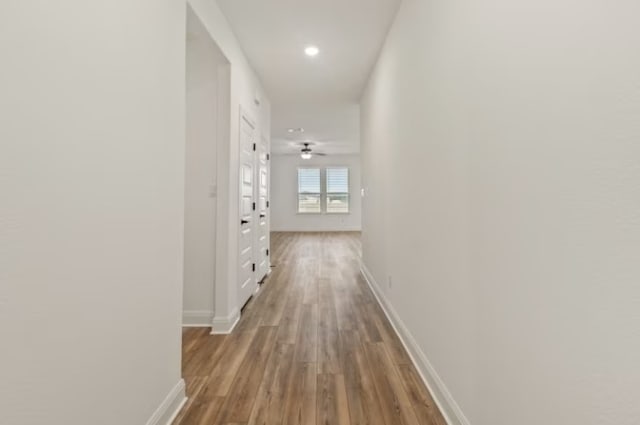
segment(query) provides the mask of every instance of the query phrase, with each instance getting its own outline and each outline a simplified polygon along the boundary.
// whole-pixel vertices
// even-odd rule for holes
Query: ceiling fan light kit
[[[301,151],[301,158],[307,160],[307,159],[311,159],[312,155],[311,152],[311,148],[309,147],[309,143],[304,143],[304,146]]]
[[[323,156],[327,155],[324,153],[314,152],[312,154],[312,150],[310,146],[313,143],[303,143],[303,148],[301,149],[301,153],[300,155],[302,159],[311,159],[313,155],[319,156]]]

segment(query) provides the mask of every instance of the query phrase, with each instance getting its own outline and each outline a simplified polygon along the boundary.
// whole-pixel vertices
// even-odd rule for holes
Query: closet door
[[[238,302],[241,307],[245,304],[257,289],[256,270],[256,252],[255,245],[256,235],[259,227],[256,218],[255,192],[256,188],[255,180],[256,160],[255,143],[256,127],[251,118],[247,116],[245,112],[241,112],[240,123],[240,201],[239,211],[240,217],[238,277]]]
[[[263,135],[257,149],[257,176],[256,180],[257,184],[258,214],[257,239],[256,245],[257,249],[256,255],[257,261],[257,281],[263,280],[270,270],[270,263],[269,259],[270,251],[270,235],[269,198],[270,156],[268,139]]]

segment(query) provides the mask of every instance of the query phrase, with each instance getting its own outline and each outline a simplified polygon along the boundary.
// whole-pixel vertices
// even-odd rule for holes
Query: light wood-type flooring
[[[183,333],[183,375],[186,381],[189,400],[173,425],[238,425],[243,424],[282,425],[384,425],[446,425],[428,391],[423,384],[396,334],[359,271],[360,249],[360,233],[272,233],[272,273],[245,308],[241,320],[230,335],[210,335],[206,328],[186,328]]]

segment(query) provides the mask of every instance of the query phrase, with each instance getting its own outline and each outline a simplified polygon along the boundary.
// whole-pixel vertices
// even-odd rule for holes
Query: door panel
[[[270,269],[269,252],[270,237],[268,200],[269,192],[269,146],[267,138],[263,136],[258,146],[258,178],[257,176],[258,208],[257,251],[256,253],[257,263],[258,281],[261,281],[268,273]]]
[[[257,229],[254,207],[254,193],[255,153],[254,149],[255,137],[255,126],[252,120],[242,112],[240,122],[240,200],[239,211],[240,219],[238,288],[239,305],[243,306],[255,291],[257,287],[257,282],[255,278],[255,236]]]

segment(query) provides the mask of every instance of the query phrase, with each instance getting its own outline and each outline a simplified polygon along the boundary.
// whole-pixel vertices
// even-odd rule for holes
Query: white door
[[[257,289],[255,254],[254,246],[256,230],[254,189],[255,157],[254,147],[256,130],[253,121],[242,111],[240,123],[240,208],[239,261],[238,288],[239,306],[243,306]]]
[[[270,157],[268,139],[263,136],[257,148],[258,156],[257,176],[258,216],[257,243],[256,241],[257,250],[256,254],[257,264],[257,280],[261,282],[270,270],[269,251],[270,247],[269,208],[269,161]]]

